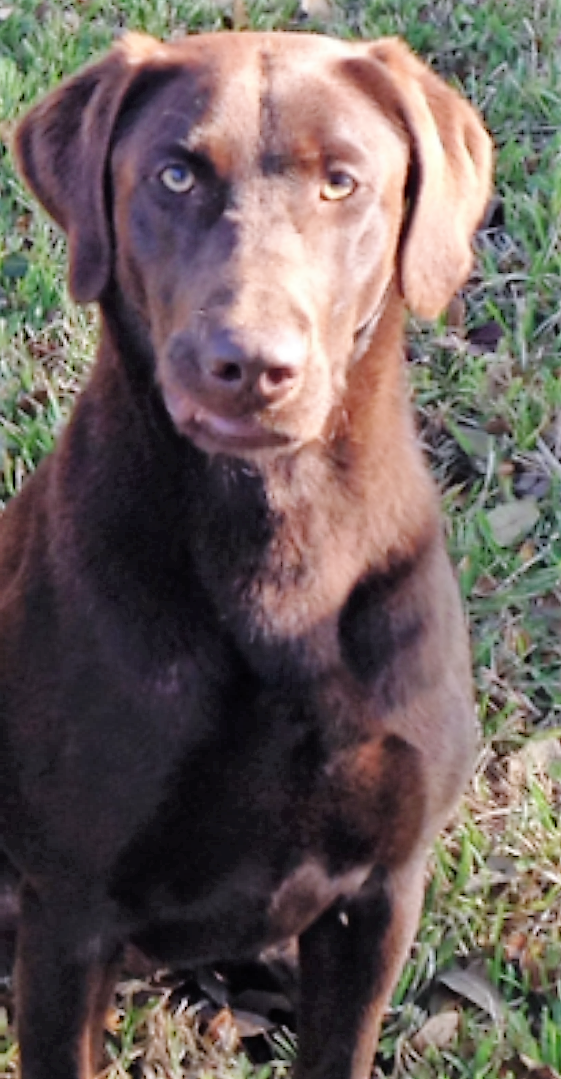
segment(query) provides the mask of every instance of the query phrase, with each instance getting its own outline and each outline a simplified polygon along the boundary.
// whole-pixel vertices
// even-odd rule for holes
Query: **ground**
[[[468,286],[436,328],[410,324],[409,362],[422,439],[443,492],[450,550],[458,571],[472,630],[474,669],[483,734],[478,770],[461,811],[432,854],[423,922],[384,1028],[376,1067],[396,1079],[493,1079],[525,1076],[552,1079],[561,1071],[561,729],[561,271],[561,4],[547,0],[376,0],[206,3],[160,0],[2,0],[0,12],[0,499],[7,500],[54,442],[95,347],[95,312],[75,309],[66,296],[63,239],[15,179],[8,148],[13,119],[58,79],[103,50],[121,28],[143,29],[160,36],[203,28],[313,28],[347,36],[401,35],[446,78],[461,88],[482,112],[496,143],[496,196],[478,240],[476,267]],[[108,1079],[125,1076],[261,1079],[288,1074],[294,1054],[294,1036],[282,1027],[267,1032],[269,1063],[252,1063],[238,1037],[246,1030],[227,993],[209,972],[188,1003],[169,983],[124,982],[110,1021]],[[15,1075],[17,1057],[7,995],[0,1011],[0,1077]],[[207,998],[219,1012],[209,1026]]]

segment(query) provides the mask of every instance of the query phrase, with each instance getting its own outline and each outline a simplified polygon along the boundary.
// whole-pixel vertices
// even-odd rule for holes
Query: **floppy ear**
[[[89,302],[99,298],[108,281],[111,269],[111,238],[105,196],[105,173],[112,132],[125,95],[143,63],[158,56],[162,49],[160,43],[146,35],[130,34],[120,40],[105,58],[65,82],[28,112],[16,129],[15,150],[20,169],[29,186],[51,216],[68,233],[69,251],[69,282],[72,295],[78,302]]]
[[[422,318],[434,318],[446,307],[453,295],[468,277],[472,263],[471,238],[482,217],[490,192],[492,160],[491,141],[474,109],[410,52],[406,44],[391,38],[372,43],[369,54],[384,65],[394,84],[399,111],[412,143],[412,185],[409,215],[402,241],[400,260],[401,286],[404,297],[410,309]]]

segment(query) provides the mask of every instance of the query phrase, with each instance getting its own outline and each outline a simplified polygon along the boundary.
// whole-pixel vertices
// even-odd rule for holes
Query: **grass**
[[[434,849],[422,927],[384,1029],[376,1067],[397,1079],[514,1079],[528,1075],[551,1079],[561,1072],[561,761],[561,303],[561,5],[544,0],[365,0],[333,6],[329,31],[349,37],[399,33],[483,110],[496,144],[496,203],[488,228],[479,236],[477,265],[463,298],[436,327],[410,326],[411,370],[422,438],[443,491],[449,540],[471,622],[475,673],[483,733],[478,771],[458,818]],[[7,148],[12,119],[59,78],[102,50],[124,25],[164,36],[187,29],[220,29],[231,9],[188,0],[78,0],[24,0],[0,8],[0,446],[0,499],[8,500],[52,445],[95,348],[95,313],[74,308],[65,294],[63,240],[15,179]],[[273,1063],[252,1066],[233,1036],[211,1036],[197,1028],[197,1007],[176,1001],[165,986],[123,983],[108,1043],[113,1061],[107,1078],[141,1074],[259,1079],[287,1074],[293,1055],[293,1038],[282,1033],[272,1042]],[[296,3],[273,1],[234,5],[234,17],[258,28],[303,26]],[[14,1075],[17,1052],[10,1026],[0,1009],[0,1075]]]

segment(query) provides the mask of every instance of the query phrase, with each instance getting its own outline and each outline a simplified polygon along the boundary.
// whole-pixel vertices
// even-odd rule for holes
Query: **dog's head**
[[[423,318],[438,315],[467,276],[471,263],[470,241],[489,194],[490,142],[474,110],[395,39],[352,44],[305,34],[197,35],[166,46],[142,35],[128,35],[102,60],[66,83],[29,112],[17,130],[16,147],[24,177],[48,211],[69,234],[70,290],[78,301],[102,300],[117,292],[149,346],[162,398],[176,429],[204,449],[243,454],[320,438],[335,403],[341,399],[349,366],[365,348],[391,287],[397,286],[409,307]]]

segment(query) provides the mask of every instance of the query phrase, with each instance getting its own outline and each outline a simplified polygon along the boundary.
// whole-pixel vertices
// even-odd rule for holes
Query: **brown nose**
[[[239,396],[252,396],[266,404],[280,400],[296,386],[303,371],[308,349],[308,342],[305,334],[294,331],[277,331],[266,344],[256,341],[242,332],[222,328],[210,332],[198,358],[202,377],[208,391],[219,394],[223,400],[232,400]]]

